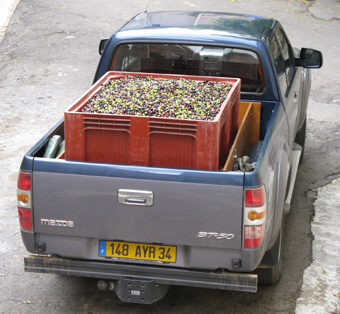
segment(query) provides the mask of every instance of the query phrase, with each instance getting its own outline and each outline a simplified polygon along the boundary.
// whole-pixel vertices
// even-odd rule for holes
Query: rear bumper
[[[26,272],[49,273],[54,274],[74,276],[113,280],[118,280],[125,278],[152,280],[158,284],[186,286],[227,290],[250,292],[257,292],[257,275],[249,274],[225,272],[217,272],[198,270],[179,269],[167,267],[160,267],[119,263],[82,260],[40,256],[31,256],[29,255],[24,257],[24,268]]]

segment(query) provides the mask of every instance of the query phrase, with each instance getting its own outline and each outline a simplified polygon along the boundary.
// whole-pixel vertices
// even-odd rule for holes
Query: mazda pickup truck
[[[108,39],[102,40],[99,46],[100,59],[94,79],[98,83],[107,72],[157,73],[180,76],[204,76],[211,79],[223,77],[240,79],[240,105],[237,129],[228,154],[214,170],[185,167],[159,166],[85,160],[71,160],[62,152],[56,156],[46,153],[49,143],[55,135],[65,138],[64,118],[52,129],[23,157],[17,185],[18,213],[23,243],[30,254],[24,257],[24,271],[98,278],[98,289],[114,291],[122,301],[149,304],[161,299],[166,293],[170,285],[177,285],[252,292],[256,292],[258,284],[273,284],[280,279],[282,272],[282,244],[284,215],[288,214],[298,167],[303,157],[306,127],[306,111],[311,85],[311,69],[322,67],[322,53],[308,48],[293,48],[282,26],[277,20],[255,16],[212,12],[144,12],[131,19]],[[104,150],[111,144],[108,140],[98,148]]]

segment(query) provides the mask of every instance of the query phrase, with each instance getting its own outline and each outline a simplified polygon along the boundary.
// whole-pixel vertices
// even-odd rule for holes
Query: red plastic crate
[[[77,101],[65,111],[65,159],[72,160],[154,166],[213,170],[222,168],[237,132],[240,100],[240,79],[213,77],[176,75],[127,72],[108,72]],[[213,121],[206,121],[183,119],[122,115],[85,113],[81,112],[85,105],[101,88],[108,80],[119,79],[127,75],[134,76],[138,75],[149,76],[155,78],[182,78],[200,81],[206,80],[213,81],[221,81],[230,84],[231,89],[218,114]]]

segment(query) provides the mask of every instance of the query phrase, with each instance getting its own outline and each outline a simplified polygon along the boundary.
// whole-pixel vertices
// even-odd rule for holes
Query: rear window
[[[213,76],[241,78],[241,92],[260,93],[264,92],[264,82],[260,63],[257,54],[250,50],[222,47],[176,44],[157,44],[136,43],[120,45],[115,52],[111,70],[118,71],[142,72],[175,74]]]

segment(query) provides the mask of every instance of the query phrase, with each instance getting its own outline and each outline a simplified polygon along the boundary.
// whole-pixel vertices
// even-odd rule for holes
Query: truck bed
[[[244,172],[232,172],[234,148],[242,155],[259,139],[260,111],[261,103],[242,102],[240,110],[239,130],[223,170],[219,171],[194,170],[71,161],[64,160],[62,154],[55,159],[41,158],[46,141],[41,141],[30,154],[33,159],[33,169],[34,230],[36,243],[44,243],[44,253],[70,258],[121,261],[131,263],[155,264],[166,266],[207,269],[231,268],[230,259],[240,257],[242,246],[242,220]],[[109,253],[110,246],[125,245],[129,246],[130,251],[139,245],[141,252],[132,256],[116,250]],[[63,130],[61,123],[48,137],[58,134],[62,134]],[[118,198],[127,191],[131,193],[121,203]],[[172,257],[167,259],[165,252],[172,247]],[[147,197],[152,193],[152,205],[148,204]],[[105,253],[100,253],[104,247]]]

